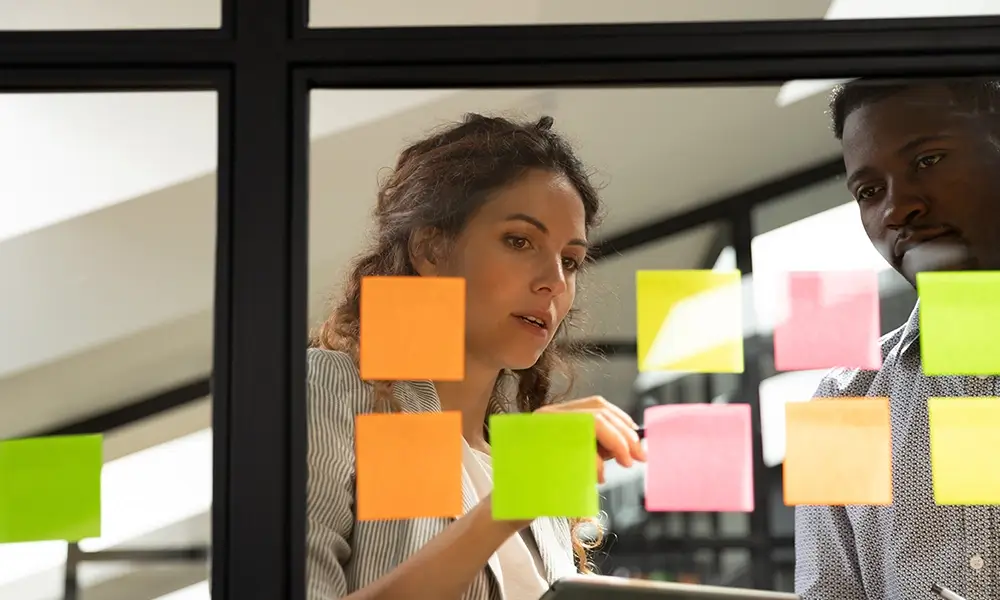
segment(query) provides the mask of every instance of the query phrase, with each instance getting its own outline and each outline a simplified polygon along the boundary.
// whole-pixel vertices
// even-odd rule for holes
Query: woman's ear
[[[442,262],[444,258],[444,251],[443,237],[439,229],[424,227],[411,232],[408,245],[409,259],[418,275],[423,276],[437,276],[441,275]]]

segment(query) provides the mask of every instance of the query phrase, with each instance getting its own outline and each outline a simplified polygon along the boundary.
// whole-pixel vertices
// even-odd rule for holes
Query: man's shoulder
[[[827,373],[823,378],[813,397],[819,398],[840,397],[862,397],[867,396],[880,372],[892,367],[898,359],[898,353],[902,350],[901,346],[907,327],[905,324],[881,337],[879,342],[882,362],[882,368],[878,370],[873,370],[853,368],[836,368]]]

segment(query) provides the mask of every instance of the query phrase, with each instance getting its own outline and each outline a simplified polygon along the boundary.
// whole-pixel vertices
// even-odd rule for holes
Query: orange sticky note
[[[356,416],[356,514],[359,521],[437,517],[455,517],[462,514],[462,451],[461,412],[451,411],[439,413],[422,413],[366,414]]]
[[[889,402],[887,398],[822,398],[802,403],[786,404],[786,455],[784,465],[784,497],[786,505],[887,505],[892,503],[891,450],[891,436]]]
[[[465,282],[462,278],[415,277],[365,277],[361,284],[360,325],[360,373],[363,380],[413,380],[462,381],[465,372]]]

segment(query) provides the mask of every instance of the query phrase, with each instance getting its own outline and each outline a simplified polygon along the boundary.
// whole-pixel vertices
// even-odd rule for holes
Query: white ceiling
[[[0,273],[4,273],[0,332],[0,438],[28,433],[91,415],[206,374],[210,370],[215,226],[215,99],[213,94],[144,94],[0,96],[0,156],[8,167],[0,181]],[[313,93],[310,248],[310,314],[314,324],[322,316],[324,299],[335,292],[344,267],[363,242],[378,176],[405,142],[470,110],[528,116],[550,113],[603,183],[608,216],[599,236],[611,235],[837,154],[837,147],[828,132],[821,94],[779,109],[773,88],[458,91],[325,91]],[[797,18],[823,15],[827,3],[819,0],[679,2],[635,1],[613,5],[595,1],[520,0],[507,6],[438,0],[422,2],[420,16],[404,2],[345,3],[315,0],[312,22],[323,25]],[[718,228],[707,226],[596,264],[587,278],[583,305],[590,308],[589,338],[629,339],[634,324],[634,270],[641,268],[679,268],[700,266]],[[0,23],[7,29],[217,26],[217,5],[208,1],[94,0],[73,3],[73,12],[55,0],[0,0]],[[109,460],[208,426],[207,402],[154,423],[120,432],[109,443]],[[627,391],[634,373],[633,359],[596,363],[578,389],[613,396]],[[51,597],[19,588],[18,598]],[[89,596],[109,600],[123,591]],[[177,579],[177,588],[191,583],[189,575]]]

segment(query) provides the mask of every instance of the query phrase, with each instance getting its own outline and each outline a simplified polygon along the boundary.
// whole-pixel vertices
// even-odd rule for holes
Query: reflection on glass
[[[347,3],[336,0],[310,0],[310,26],[315,28],[409,26],[603,23],[642,23],[665,22],[796,20],[807,19],[854,19],[967,16],[1000,14],[1000,7],[990,0],[959,0],[947,3],[905,0],[776,0],[747,2],[740,0],[703,0],[699,2],[660,2],[656,0],[636,0],[620,4],[591,1],[547,0],[517,0],[505,3],[471,3],[458,0],[430,0],[417,6],[401,0],[378,0],[362,3]]]
[[[701,2],[659,2],[655,0],[641,0],[618,4],[590,1],[577,2],[566,0],[517,0],[506,3],[470,3],[457,0],[433,0],[423,3],[418,7],[400,0],[378,0],[366,3],[345,3],[334,0],[310,0],[310,27],[334,27],[407,26],[430,25],[484,25],[661,22],[718,21],[751,21],[785,19],[822,19],[829,0],[770,0],[766,2],[743,2],[739,0],[705,0]]]
[[[154,600],[210,600],[209,587],[208,582],[205,581],[159,597]]]
[[[101,472],[100,535],[69,545],[57,535],[19,544],[0,544],[0,597],[46,600],[63,596],[68,551],[81,560],[75,568],[77,590],[133,598],[154,589],[163,595],[206,579],[212,493],[211,400],[207,396],[211,364],[216,202],[217,100],[213,93],[0,94],[0,154],[8,168],[0,182],[0,206],[0,271],[6,276],[4,311],[0,313],[0,399],[0,438],[46,438],[82,424],[103,436]],[[188,560],[167,559],[160,576],[137,575],[128,551],[190,549]],[[178,400],[171,408],[137,421],[120,420],[117,409],[162,404],[165,396]],[[125,552],[123,562],[91,562],[92,554],[106,551]],[[114,427],[102,432],[95,422]]]
[[[29,2],[15,1],[0,2],[0,31],[61,30],[118,30],[141,29],[218,29],[221,25],[221,0],[173,0],[169,2],[158,2],[154,0],[80,0],[69,2],[62,0],[33,0]]]

